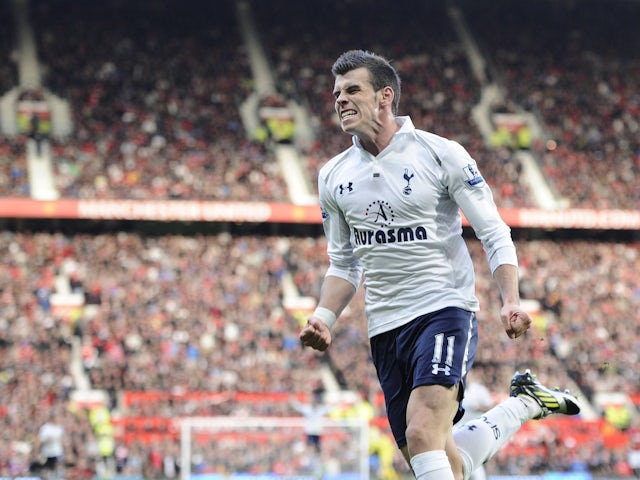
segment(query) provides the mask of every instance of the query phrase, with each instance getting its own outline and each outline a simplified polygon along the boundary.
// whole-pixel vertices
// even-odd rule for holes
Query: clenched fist
[[[304,346],[308,346],[316,350],[325,351],[331,343],[332,339],[331,333],[328,327],[320,320],[312,316],[308,320],[306,325],[302,329],[299,335],[300,340]]]
[[[501,309],[501,318],[506,332],[509,337],[513,339],[519,337],[527,331],[531,327],[532,320],[528,313],[518,306],[506,305]]]

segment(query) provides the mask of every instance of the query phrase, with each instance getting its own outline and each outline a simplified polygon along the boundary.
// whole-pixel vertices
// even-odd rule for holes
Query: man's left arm
[[[492,193],[474,161],[463,147],[452,141],[449,152],[448,186],[451,195],[462,211],[482,244],[492,273],[498,285],[503,305],[500,312],[501,320],[509,338],[516,338],[523,334],[531,325],[531,317],[520,305],[518,261],[516,249],[511,236],[511,230],[501,217],[494,201]]]
[[[528,313],[521,307],[520,302],[519,290],[518,267],[514,265],[506,264],[502,264],[497,267],[493,273],[493,275],[498,285],[503,303],[500,313],[501,320],[505,330],[509,338],[517,338],[529,329],[532,321]]]

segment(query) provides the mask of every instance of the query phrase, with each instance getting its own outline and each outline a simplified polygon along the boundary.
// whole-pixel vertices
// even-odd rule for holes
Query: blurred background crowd
[[[475,157],[500,207],[540,208],[542,187],[531,180],[531,159],[556,207],[638,210],[640,155],[640,42],[637,32],[640,4],[634,1],[546,0],[515,8],[510,0],[441,2],[358,0],[307,3],[288,0],[199,2],[146,1],[0,0],[0,96],[24,83],[19,39],[32,32],[41,81],[21,92],[19,101],[37,100],[46,92],[69,102],[69,131],[59,135],[43,118],[15,132],[0,132],[0,197],[37,198],[30,173],[29,144],[51,165],[53,190],[60,199],[141,199],[296,202],[293,190],[303,184],[313,198],[317,172],[324,162],[349,145],[350,139],[340,132],[333,115],[331,63],[344,49],[364,48],[389,57],[404,78],[400,114],[410,115],[417,127],[460,141]],[[297,336],[302,317],[284,301],[291,296],[317,297],[327,262],[324,239],[317,225],[305,231],[233,225],[147,226],[116,223],[28,223],[6,219],[0,237],[0,477],[25,476],[42,462],[37,429],[50,419],[64,426],[63,477],[80,479],[117,474],[172,478],[180,472],[180,440],[172,420],[184,416],[298,416],[290,401],[334,384],[371,406],[370,420],[385,436],[384,407],[369,355],[360,293],[338,323],[334,346],[324,355],[301,349]],[[520,255],[522,296],[534,305],[535,329],[515,342],[502,332],[496,290],[478,240],[465,231],[476,267],[481,339],[475,365],[476,377],[490,388],[496,401],[506,396],[515,369],[531,368],[547,384],[571,387],[589,404],[592,418],[567,423],[546,420],[526,429],[486,467],[493,475],[585,470],[595,475],[634,477],[633,452],[640,449],[638,410],[640,403],[640,245],[634,233],[516,231],[514,235]],[[203,446],[203,462],[191,465],[195,471],[281,471],[304,461],[304,447],[288,449],[290,438],[264,442],[240,436],[223,444]],[[484,104],[490,119],[525,117],[536,127],[533,132],[491,125],[487,136],[477,109]],[[382,479],[408,473],[403,461],[395,454],[388,465],[373,472]],[[292,178],[282,162],[282,147],[293,151],[303,176]],[[98,403],[76,401],[81,388],[105,393]],[[597,400],[607,393],[621,394],[631,403],[606,405]],[[250,103],[266,82],[274,90]],[[267,79],[256,67],[256,54],[268,69]],[[335,446],[325,456],[353,454]],[[69,306],[59,299],[81,299]]]

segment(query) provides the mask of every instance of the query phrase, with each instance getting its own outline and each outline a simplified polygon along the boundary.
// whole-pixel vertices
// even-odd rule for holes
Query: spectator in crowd
[[[60,480],[63,478],[64,464],[64,437],[65,431],[64,427],[60,422],[59,416],[56,412],[55,407],[49,413],[49,419],[39,428],[37,437],[39,453],[43,461],[42,467],[43,476],[45,480]]]
[[[292,405],[295,410],[305,417],[305,425],[304,429],[307,437],[307,443],[317,455],[321,453],[321,440],[323,428],[323,421],[328,418],[328,415],[331,410],[331,406],[323,403],[323,390],[317,387],[310,395],[310,401],[306,403],[299,402],[295,397],[292,400]]]
[[[636,478],[640,478],[640,430],[631,437],[631,443],[628,455],[628,462]]]

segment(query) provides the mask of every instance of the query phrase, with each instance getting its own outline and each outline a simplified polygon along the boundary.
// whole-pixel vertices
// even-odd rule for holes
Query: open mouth
[[[345,120],[349,118],[353,117],[357,115],[357,112],[354,110],[345,110],[341,112],[340,116],[341,120]]]

